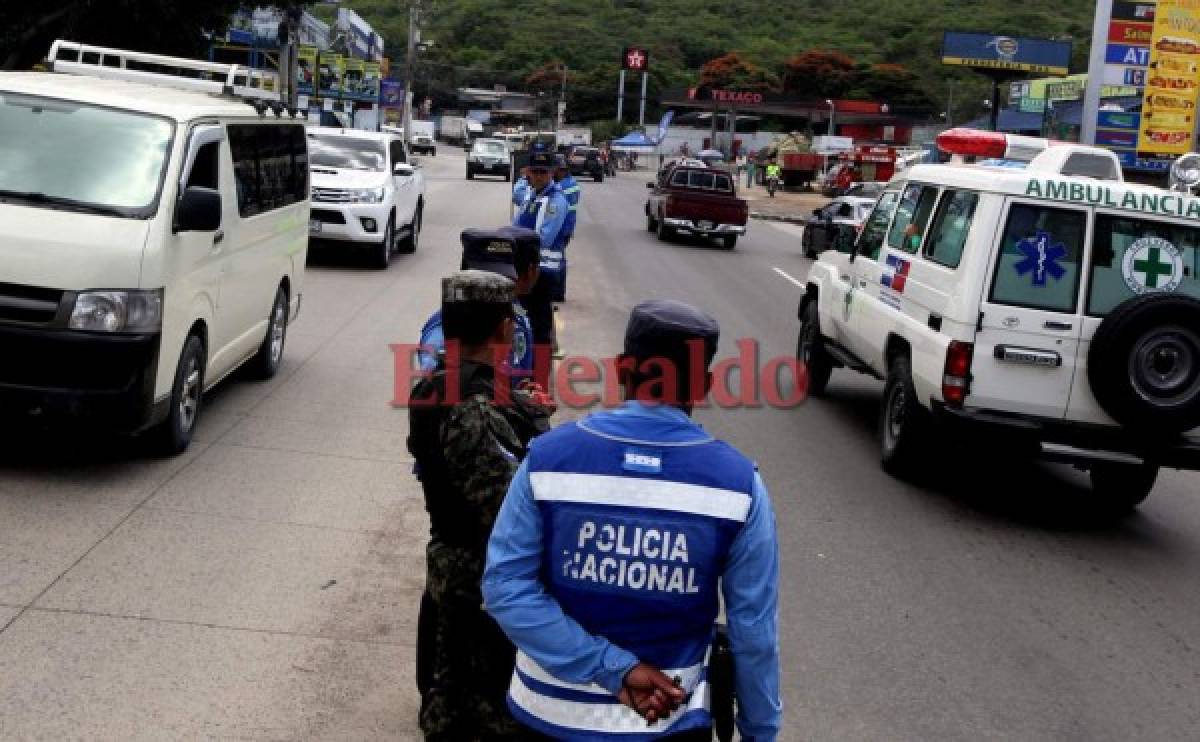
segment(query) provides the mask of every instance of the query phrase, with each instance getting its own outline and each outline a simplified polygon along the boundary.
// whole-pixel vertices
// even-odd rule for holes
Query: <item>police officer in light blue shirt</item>
[[[521,300],[528,312],[536,345],[551,347],[554,343],[553,294],[561,267],[562,250],[560,242],[562,230],[569,211],[569,205],[552,177],[555,164],[554,155],[540,146],[531,151],[527,168],[527,175],[532,192],[516,215],[512,225],[534,230],[540,237],[541,256],[538,280],[530,294]],[[549,385],[549,368],[539,369],[537,381],[545,388]]]
[[[565,155],[559,154],[556,157],[556,169],[554,178],[568,203],[568,213],[559,237],[561,255],[561,267],[557,277],[557,283],[551,297],[556,302],[565,302],[568,263],[566,255],[566,249],[569,245],[574,235],[582,192],[579,184],[571,174]]]
[[[540,237],[532,231],[523,228],[507,226],[493,229],[468,228],[460,234],[463,247],[462,270],[483,270],[500,274],[514,281],[518,298],[528,294],[537,281],[540,256]],[[531,325],[525,311],[518,303],[513,306],[516,311],[512,353],[504,370],[511,374],[513,388],[517,388],[533,376],[535,350]],[[422,328],[418,358],[421,369],[428,372],[433,371],[444,348],[444,338],[440,308],[433,313]]]
[[[753,463],[729,445],[713,438],[689,418],[693,403],[707,395],[719,330],[714,319],[685,303],[646,301],[633,309],[618,366],[627,401],[622,407],[569,423],[536,439],[512,482],[490,537],[483,586],[485,606],[519,650],[508,701],[515,718],[533,732],[557,739],[712,740],[707,664],[721,596],[734,660],[739,730],[743,740],[775,741],[781,725],[777,623],[778,552],[773,513],[767,490]],[[665,383],[672,369],[676,384]]]

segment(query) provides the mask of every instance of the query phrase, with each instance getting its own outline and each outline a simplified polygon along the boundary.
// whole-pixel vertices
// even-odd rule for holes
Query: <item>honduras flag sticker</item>
[[[627,448],[624,452],[623,469],[632,472],[657,474],[662,472],[662,460],[659,452],[646,449],[632,448]]]

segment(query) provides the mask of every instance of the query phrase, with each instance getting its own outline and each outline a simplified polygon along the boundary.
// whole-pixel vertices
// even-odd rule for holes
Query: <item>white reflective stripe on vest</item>
[[[531,658],[522,651],[518,650],[516,657],[516,667],[522,672],[537,681],[559,688],[609,697],[612,696],[606,689],[596,683],[584,684],[573,683],[559,679],[546,671]],[[671,678],[680,677],[682,688],[687,689],[697,687],[700,676],[704,668],[704,661],[689,667],[663,670],[664,674]]]
[[[537,471],[529,474],[535,500],[583,503],[674,511],[741,522],[746,522],[752,498],[746,493],[680,482],[616,476],[544,471]]]
[[[646,720],[625,705],[617,703],[588,703],[550,698],[537,693],[526,686],[515,674],[509,691],[511,700],[532,716],[552,725],[582,732],[596,732],[626,734],[644,734],[661,730],[665,733],[685,713],[697,710],[708,710],[710,706],[710,688],[706,681],[696,686],[686,705],[682,705],[664,719],[649,727]]]

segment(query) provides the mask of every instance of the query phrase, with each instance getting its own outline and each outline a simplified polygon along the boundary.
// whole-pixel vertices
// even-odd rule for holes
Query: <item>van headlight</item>
[[[139,291],[92,291],[82,292],[77,295],[68,326],[75,330],[114,333],[133,333],[160,332],[162,324],[162,290]]]
[[[384,200],[386,193],[386,187],[380,187],[371,189],[352,189],[348,191],[349,201],[357,203],[380,203]]]

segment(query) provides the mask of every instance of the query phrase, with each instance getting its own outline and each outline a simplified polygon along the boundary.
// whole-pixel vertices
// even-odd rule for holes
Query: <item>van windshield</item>
[[[128,218],[143,218],[155,211],[175,125],[163,118],[78,103],[2,92],[0,96],[0,200],[54,208],[87,211]]]
[[[505,145],[501,143],[492,141],[486,142],[475,142],[475,151],[478,153],[492,155],[505,155],[507,152]]]
[[[386,155],[383,144],[378,141],[348,137],[326,136],[310,134],[309,141],[309,157],[311,166],[382,172],[386,169]]]

